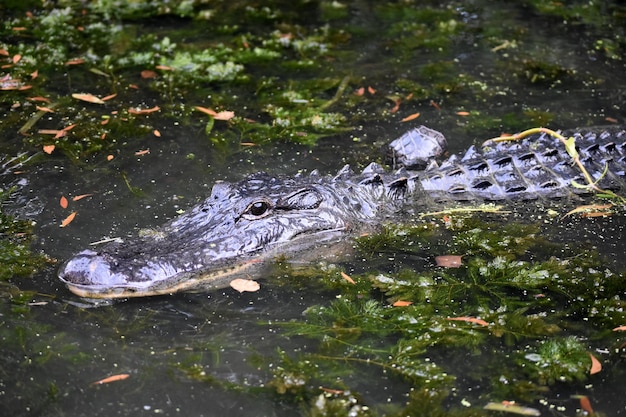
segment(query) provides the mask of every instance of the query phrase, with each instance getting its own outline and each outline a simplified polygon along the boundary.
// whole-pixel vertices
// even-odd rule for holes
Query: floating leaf
[[[436,265],[441,267],[452,268],[458,268],[462,266],[462,255],[442,255],[435,257]]]
[[[593,214],[597,214],[598,216],[602,215],[606,215],[608,214],[607,210],[614,206],[611,204],[593,204],[591,205],[582,205],[577,207],[565,214],[562,218],[569,216],[573,214],[581,213],[582,216],[593,217]],[[587,188],[584,185],[583,188]]]
[[[144,70],[142,71],[141,72],[141,77],[145,79],[149,79],[156,78],[158,75],[155,71],[151,70]]]
[[[70,96],[78,100],[84,101],[95,104],[105,104],[105,102],[101,99],[91,94],[79,93],[74,93]]]
[[[127,374],[116,374],[118,375],[113,375],[92,383],[90,384],[93,385],[100,385],[123,380],[127,379],[131,375]]]
[[[83,195],[79,195],[72,198],[72,201],[78,201],[84,198],[92,196],[94,194],[81,194]]]
[[[416,112],[402,119],[401,122],[407,122],[416,119],[420,116],[420,113],[418,112]]]
[[[516,405],[516,404],[512,402],[500,403],[491,402],[484,406],[484,410],[489,410],[496,411],[512,413],[521,415],[530,416],[540,416],[541,414],[539,410],[533,408]]]
[[[59,201],[60,206],[64,209],[68,207],[68,201],[66,197],[65,196],[61,196],[60,199],[60,203]]]
[[[260,284],[253,280],[246,279],[242,279],[238,278],[233,280],[229,283],[230,287],[241,293],[246,292],[257,292],[260,288]]]
[[[489,325],[486,321],[478,318],[472,317],[448,317],[450,318],[446,318],[446,320],[455,321],[463,321],[477,324],[481,326],[485,327]]]
[[[40,102],[44,102],[49,103],[51,100],[47,98],[39,96],[34,96],[36,97],[28,97],[27,99],[30,101]]]
[[[131,114],[139,115],[148,114],[159,111],[160,110],[160,106],[154,106],[154,107],[147,109],[131,108],[127,111]]]
[[[85,62],[83,58],[77,58],[75,59],[70,60],[66,62],[65,61],[65,65],[79,65],[84,63]]]
[[[589,354],[592,364],[589,373],[591,375],[601,372],[602,368],[602,366],[600,362],[595,356],[590,353]]]
[[[61,223],[60,227],[65,227],[73,221],[77,213],[75,210],[74,212],[70,213]]]
[[[213,117],[216,120],[222,120],[226,121],[232,119],[235,115],[235,113],[231,111],[227,111],[215,112],[214,110],[200,106],[195,106],[195,109],[208,115]]]
[[[355,284],[355,282],[349,275],[342,271],[341,274],[342,278],[352,284]]]

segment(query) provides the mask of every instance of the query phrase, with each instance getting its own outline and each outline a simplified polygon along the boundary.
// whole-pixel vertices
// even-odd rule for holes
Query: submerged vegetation
[[[283,286],[300,285],[320,291],[320,284],[329,292],[329,303],[307,307],[302,318],[266,324],[281,329],[278,337],[309,347],[296,354],[279,348],[275,357],[256,356],[253,364],[266,368],[272,374],[265,388],[286,400],[308,405],[310,415],[338,416],[413,415],[419,407],[425,415],[483,415],[482,407],[497,409],[502,402],[515,407],[509,411],[529,415],[539,415],[539,407],[558,407],[563,410],[579,409],[583,403],[575,396],[555,403],[546,393],[555,388],[578,387],[598,380],[594,375],[620,361],[624,315],[624,274],[614,272],[602,265],[601,257],[580,247],[564,250],[563,246],[547,242],[536,226],[519,224],[503,225],[470,217],[458,217],[410,227],[389,225],[382,233],[360,238],[357,246],[362,257],[382,260],[379,271],[347,276],[338,265],[326,265],[315,271],[283,268],[277,273]],[[446,253],[462,254],[462,266],[434,266],[434,257]],[[396,387],[385,395],[369,392],[371,379]],[[193,371],[189,377],[217,384],[213,376],[202,376]],[[472,385],[481,386],[480,393],[472,393]],[[406,260],[399,265],[395,258],[401,255]]]

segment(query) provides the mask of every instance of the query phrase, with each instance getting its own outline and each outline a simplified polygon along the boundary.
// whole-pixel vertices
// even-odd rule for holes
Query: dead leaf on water
[[[594,204],[590,205],[583,205],[579,206],[565,214],[560,218],[562,219],[568,216],[579,213],[584,217],[594,217],[612,214],[608,211],[613,205],[611,204]]]
[[[123,380],[127,379],[131,375],[127,374],[116,374],[118,375],[113,375],[105,378],[98,381],[92,382],[91,385],[100,385],[109,383]]]
[[[101,99],[94,95],[85,93],[73,93],[71,96],[76,99],[79,100],[95,104],[105,104],[105,102]]]
[[[349,275],[342,271],[341,274],[342,278],[352,284],[356,284],[355,282]]]
[[[71,213],[61,222],[60,227],[64,228],[65,227],[73,221],[77,213],[76,211],[75,211]]]
[[[435,257],[436,265],[441,267],[452,268],[458,268],[463,265],[462,260],[462,255],[443,255]]]
[[[246,292],[257,292],[260,288],[260,284],[254,280],[244,279],[239,278],[233,280],[229,283],[230,287],[241,293]]]
[[[595,356],[590,353],[588,353],[590,357],[592,363],[591,368],[589,374],[593,375],[602,371],[602,366],[600,362]]]
[[[131,108],[127,111],[131,114],[140,115],[148,114],[159,111],[161,107],[157,106],[154,106],[154,107],[146,109],[135,108]]]
[[[231,111],[225,111],[217,112],[211,109],[205,107],[199,106],[195,106],[195,109],[201,112],[213,117],[216,120],[220,120],[227,121],[235,117],[235,113]]]
[[[141,73],[141,77],[144,79],[152,79],[157,77],[158,75],[155,71],[151,70],[142,70]]]
[[[72,201],[78,201],[84,198],[92,196],[94,194],[88,193],[90,194],[84,194],[76,196],[72,198]]]
[[[494,402],[491,402],[484,406],[484,410],[489,410],[496,411],[512,413],[521,415],[530,416],[540,416],[541,414],[539,410],[533,408],[521,406],[518,405],[513,402],[498,403]]]
[[[446,320],[455,321],[463,321],[472,323],[477,324],[481,326],[486,327],[489,325],[485,320],[473,317],[448,317],[450,318],[446,318]]]
[[[420,116],[420,113],[418,112],[416,112],[402,119],[401,118],[401,122],[407,122],[416,119]]]

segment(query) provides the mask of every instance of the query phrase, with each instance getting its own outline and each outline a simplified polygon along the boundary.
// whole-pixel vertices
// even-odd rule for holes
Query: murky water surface
[[[101,239],[135,234],[141,228],[157,226],[208,195],[215,180],[235,181],[254,171],[290,175],[315,169],[331,174],[347,162],[361,169],[371,160],[382,160],[378,148],[413,126],[422,123],[445,133],[452,153],[500,133],[546,124],[557,129],[624,123],[624,31],[610,25],[625,24],[626,9],[605,4],[598,15],[583,14],[596,2],[580,2],[580,14],[550,14],[524,2],[432,2],[312,2],[262,7],[256,3],[234,2],[243,12],[237,29],[231,20],[222,22],[218,6],[208,20],[162,16],[114,20],[116,30],[131,37],[153,33],[155,43],[168,36],[181,50],[215,46],[216,28],[222,28],[220,42],[243,43],[248,35],[257,46],[275,30],[287,41],[333,30],[334,36],[320,36],[331,52],[299,50],[300,58],[321,61],[321,66],[285,67],[278,59],[244,65],[253,82],[197,81],[168,96],[135,74],[138,89],[121,93],[129,105],[166,106],[164,95],[177,103],[210,107],[221,89],[232,93],[218,105],[255,122],[277,125],[278,115],[268,115],[266,102],[309,81],[313,91],[302,103],[332,100],[342,79],[351,77],[347,88],[327,110],[343,114],[345,130],[328,132],[312,146],[273,136],[255,146],[240,145],[257,139],[229,122],[217,121],[207,136],[206,119],[173,110],[145,116],[146,131],[112,134],[121,145],[98,152],[80,154],[77,161],[60,151],[42,156],[20,176],[29,183],[17,193],[33,206],[28,216],[36,222],[33,248],[59,261]],[[276,349],[294,354],[323,352],[324,343],[302,336],[287,336],[277,323],[301,320],[308,307],[333,303],[342,293],[314,284],[285,285],[279,273],[261,278],[261,291],[240,294],[230,288],[214,292],[135,299],[96,306],[71,294],[56,277],[57,264],[49,264],[31,278],[8,281],[20,290],[34,291],[30,306],[19,305],[3,294],[1,307],[0,414],[9,416],[143,416],[154,415],[209,416],[292,416],[315,408],[315,398],[289,396],[266,387],[280,365]],[[598,330],[582,316],[567,321],[571,327],[560,330],[563,337],[573,335],[606,364],[604,371],[583,381],[556,383],[535,396],[520,392],[518,399],[500,396],[484,376],[476,377],[476,369],[488,365],[501,343],[499,339],[447,355],[442,345],[427,353],[457,379],[443,404],[451,413],[480,412],[486,403],[514,400],[548,415],[573,416],[582,413],[578,395],[588,395],[595,409],[605,415],[625,415],[626,403],[622,390],[624,371],[619,333],[596,344],[584,338]],[[560,219],[563,213],[581,203],[559,201],[557,217],[548,216],[546,206],[512,204],[515,216],[494,217],[498,223],[537,222],[551,241],[570,247],[597,248],[613,271],[624,269],[623,212],[613,217]],[[376,367],[356,366],[351,376],[337,373],[336,386],[327,386],[317,394],[350,391],[379,415],[394,415],[421,386]],[[13,99],[3,102],[4,117],[14,123],[0,128],[7,152],[40,150],[16,131],[28,118],[16,123]],[[95,92],[92,78],[61,68],[45,75],[57,81],[47,93]],[[393,263],[347,258],[341,268],[351,273],[394,267]],[[425,248],[424,258],[396,255],[405,267],[426,268],[430,255]],[[92,194],[66,209],[59,206],[59,197]],[[127,379],[100,385],[91,383],[118,374],[129,374]],[[58,226],[72,209],[78,212],[73,222],[63,229]],[[337,79],[327,88],[316,87],[317,76]],[[503,379],[514,358],[490,377]],[[8,51],[20,41],[14,37],[0,43]],[[48,127],[44,116],[39,127],[59,129],[67,122]],[[400,120],[419,111],[420,116],[411,122]],[[348,405],[342,412],[309,415],[347,415]],[[303,124],[302,135],[315,129]],[[535,344],[536,337],[519,342]],[[24,13],[15,5],[15,17]]]

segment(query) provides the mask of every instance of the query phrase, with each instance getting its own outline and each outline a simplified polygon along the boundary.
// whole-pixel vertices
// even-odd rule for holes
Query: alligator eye
[[[242,217],[252,220],[264,217],[270,214],[271,206],[269,202],[262,200],[261,201],[257,201],[250,204],[246,209],[242,215]]]

